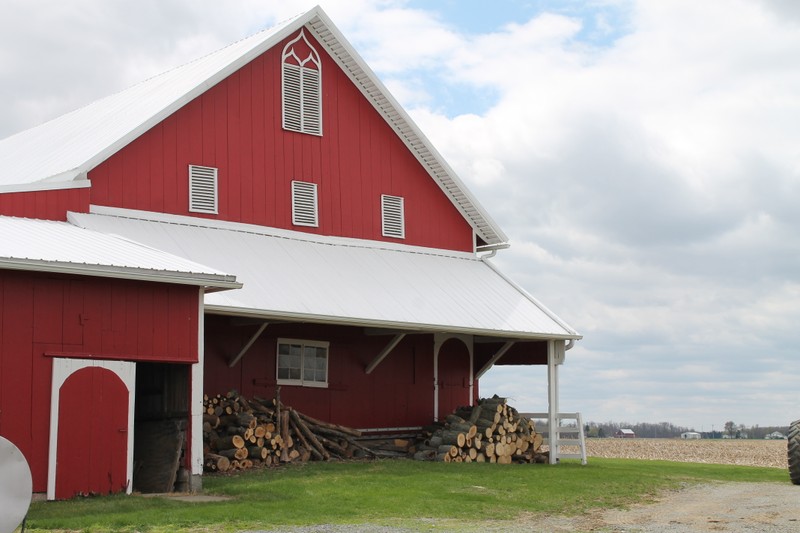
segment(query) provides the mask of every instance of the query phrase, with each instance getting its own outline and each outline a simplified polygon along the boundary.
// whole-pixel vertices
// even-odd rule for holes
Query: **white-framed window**
[[[297,37],[289,42],[284,48],[282,54],[282,92],[283,128],[286,130],[322,136],[322,111],[321,78],[322,64],[317,52],[307,39],[302,29]]]
[[[404,198],[402,197],[387,195],[381,195],[382,231],[382,236],[402,239],[405,238],[404,211]]]
[[[192,212],[212,214],[218,214],[218,169],[213,167],[200,166],[196,165],[189,165],[189,211]]]
[[[291,339],[277,339],[277,384],[282,385],[295,385],[313,387],[328,387],[328,358],[329,342]]]
[[[299,226],[303,226],[318,227],[317,190],[317,185],[313,183],[300,181],[291,181],[292,199],[292,224]]]

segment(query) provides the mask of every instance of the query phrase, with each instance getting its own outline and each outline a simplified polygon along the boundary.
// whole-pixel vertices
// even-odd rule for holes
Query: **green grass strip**
[[[27,531],[132,531],[150,532],[173,531],[233,531],[245,529],[270,529],[293,525],[338,524],[386,524],[413,527],[426,519],[467,522],[512,520],[522,514],[575,515],[594,509],[621,508],[636,503],[651,500],[660,493],[686,484],[720,481],[788,483],[788,474],[782,469],[653,461],[591,458],[587,466],[569,460],[557,465],[450,464],[393,460],[369,462],[315,463],[244,472],[229,476],[204,476],[204,494],[228,496],[230,500],[219,502],[184,502],[165,497],[121,496],[82,498],[64,502],[37,502],[32,505],[27,522]]]

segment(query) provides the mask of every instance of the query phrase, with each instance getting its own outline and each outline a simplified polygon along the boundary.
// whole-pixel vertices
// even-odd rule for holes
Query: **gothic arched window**
[[[282,91],[283,113],[283,128],[287,130],[317,135],[322,135],[321,90],[321,72],[322,66],[318,53],[308,41],[302,29],[298,36],[284,47],[282,55]]]

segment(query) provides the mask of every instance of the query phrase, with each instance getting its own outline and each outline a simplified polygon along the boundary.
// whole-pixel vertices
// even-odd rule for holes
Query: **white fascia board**
[[[258,310],[209,304],[205,304],[205,309],[208,314],[278,320],[293,322],[307,322],[321,324],[328,324],[357,327],[386,329],[394,331],[406,331],[418,333],[459,333],[487,337],[497,337],[501,339],[551,340],[579,340],[583,336],[576,334],[541,334],[513,331],[480,329],[447,325],[383,321],[358,318],[297,313],[291,313],[269,310]]]
[[[499,276],[537,307],[550,318],[567,331],[571,332],[573,335],[554,337],[549,338],[581,340],[583,336],[579,334],[557,315],[553,312],[527,291],[504,274],[486,257],[481,260]]]
[[[69,172],[72,177],[66,178],[70,181],[62,181],[52,180],[35,182],[22,184],[6,185],[0,185],[0,194],[9,193],[28,192],[32,192],[54,190],[61,190],[85,188],[91,188],[91,182],[87,179],[73,179],[73,172]],[[76,170],[74,174],[79,175]]]
[[[104,265],[81,264],[64,262],[32,260],[12,258],[0,258],[0,269],[16,270],[34,272],[47,272],[97,277],[103,277],[174,284],[199,286],[219,290],[240,289],[244,284],[235,281],[235,276],[224,276],[209,274],[200,274],[170,271],[157,271],[145,269]]]
[[[487,236],[475,223],[474,216],[470,215],[447,188],[435,170],[412,141],[416,140],[428,151],[437,164],[441,165],[445,175],[451,180],[460,193],[464,195],[468,202],[486,222],[497,238],[488,244],[504,243],[509,239],[460,179],[454,171],[386,87],[321,9],[315,8],[313,11],[333,37],[336,42],[376,88],[377,93],[387,101],[388,108],[376,101],[375,94],[369,92],[347,63],[348,58],[334,52],[326,44],[326,50],[395,132],[422,165],[453,204],[471,224],[476,231],[483,238]],[[318,41],[325,43],[325,39],[311,26],[312,33]],[[410,139],[403,131],[403,126],[407,127],[415,139]],[[396,113],[399,121],[390,116],[390,112]]]

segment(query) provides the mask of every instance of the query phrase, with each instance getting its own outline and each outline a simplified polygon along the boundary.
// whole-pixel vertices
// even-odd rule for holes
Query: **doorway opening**
[[[187,439],[187,430],[190,418],[189,396],[190,392],[190,364],[137,363],[134,426],[134,460],[133,489],[143,493],[187,492],[189,479]]]

